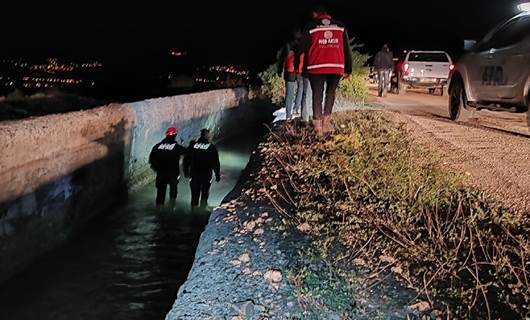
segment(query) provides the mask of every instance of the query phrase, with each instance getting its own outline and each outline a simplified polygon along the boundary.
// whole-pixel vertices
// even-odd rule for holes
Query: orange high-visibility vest
[[[295,52],[291,50],[288,54],[284,64],[284,68],[286,72],[291,73],[295,73],[295,72],[300,74],[303,72],[304,62],[304,56],[303,52],[300,56],[300,58],[298,68],[299,69],[295,70]]]

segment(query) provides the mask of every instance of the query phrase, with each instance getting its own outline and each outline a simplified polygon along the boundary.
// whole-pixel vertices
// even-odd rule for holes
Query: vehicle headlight
[[[519,4],[518,5],[517,7],[520,11],[530,13],[530,2],[524,2]]]

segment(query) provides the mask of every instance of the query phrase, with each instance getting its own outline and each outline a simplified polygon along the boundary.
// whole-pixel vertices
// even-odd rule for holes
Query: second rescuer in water
[[[220,173],[220,166],[219,157],[217,149],[210,141],[210,133],[208,129],[202,129],[200,138],[195,142],[191,143],[187,154],[184,160],[184,171],[186,175],[191,178],[190,185],[192,195],[191,196],[191,203],[192,207],[197,207],[199,204],[199,199],[201,207],[207,207],[210,187],[212,178],[214,172],[217,183],[221,180]]]

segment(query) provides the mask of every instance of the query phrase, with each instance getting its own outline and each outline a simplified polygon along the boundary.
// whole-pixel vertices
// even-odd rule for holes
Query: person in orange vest
[[[298,73],[297,80],[297,90],[293,113],[293,114],[297,116],[301,116],[303,122],[309,122],[309,114],[306,103],[307,97],[308,92],[310,92],[310,84],[308,75],[307,71],[304,67],[305,59],[305,53],[300,51],[300,47],[298,45],[298,51],[295,53],[299,60],[297,72]],[[300,30],[296,30],[295,33],[295,39],[301,40],[302,34]]]
[[[304,53],[300,53],[299,46],[301,35],[301,31],[297,30],[293,32],[293,38],[283,46],[280,52],[280,62],[278,65],[278,74],[283,74],[285,82],[286,94],[285,99],[286,119],[289,120],[293,118],[293,115],[300,114],[300,111],[304,96],[304,84],[302,75],[304,62]]]
[[[308,25],[304,30],[300,43],[299,51],[305,53],[305,61],[304,66],[308,73],[313,93],[313,123],[317,134],[319,135],[332,129],[330,118],[332,113],[335,100],[335,96],[339,83],[342,78],[348,78],[352,72],[352,55],[347,31],[344,25],[333,19],[324,7],[318,7],[313,10],[313,22]],[[324,87],[326,99],[323,107]]]

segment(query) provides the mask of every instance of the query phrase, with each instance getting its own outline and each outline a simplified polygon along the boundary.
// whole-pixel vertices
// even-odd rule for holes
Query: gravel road
[[[451,121],[448,116],[447,97],[434,96],[420,92],[408,92],[401,95],[389,95],[384,98],[372,97],[375,103],[382,105],[384,109],[390,111],[399,119],[407,123],[413,135],[418,142],[433,149],[444,157],[444,162],[450,168],[464,175],[466,183],[473,185],[492,194],[496,199],[506,206],[521,214],[530,213],[530,133],[526,125],[526,115],[504,112],[476,111],[472,119],[464,123],[456,123]]]

